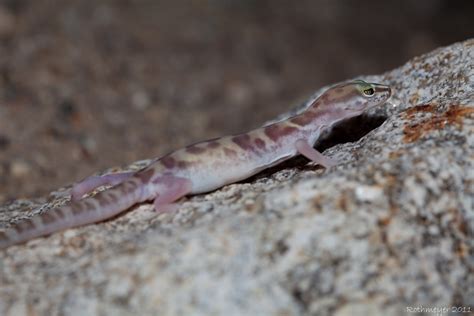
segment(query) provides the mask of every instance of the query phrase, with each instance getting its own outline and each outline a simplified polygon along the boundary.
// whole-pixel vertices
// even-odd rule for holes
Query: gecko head
[[[347,98],[342,98],[344,99],[341,104],[345,110],[359,112],[361,113],[367,109],[380,105],[387,101],[391,95],[391,90],[389,86],[381,84],[373,83],[369,83],[362,80],[356,80],[346,84],[346,87],[349,93]]]
[[[344,117],[350,117],[360,114],[368,109],[382,104],[390,98],[391,94],[391,90],[389,86],[375,83],[370,83],[360,80],[357,80],[348,82],[335,86],[328,90],[315,101],[314,106],[316,111],[321,111],[334,113],[335,116]]]

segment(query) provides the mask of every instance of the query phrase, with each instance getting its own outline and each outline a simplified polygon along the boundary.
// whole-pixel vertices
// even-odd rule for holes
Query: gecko
[[[391,97],[391,88],[386,85],[356,80],[336,85],[325,91],[300,113],[287,119],[245,133],[213,139],[193,144],[152,160],[149,165],[138,171],[107,174],[102,176],[92,176],[77,183],[71,188],[71,203],[57,207],[22,221],[5,230],[0,232],[0,250],[32,239],[70,228],[99,222],[113,217],[136,204],[153,201],[155,210],[161,212],[172,212],[178,209],[176,202],[184,196],[210,192],[231,183],[243,180],[265,169],[276,165],[297,155],[301,155],[326,168],[334,166],[337,162],[317,151],[313,146],[321,134],[340,121],[362,114],[367,109],[384,104]],[[104,185],[110,185],[110,188],[88,197],[83,196]]]

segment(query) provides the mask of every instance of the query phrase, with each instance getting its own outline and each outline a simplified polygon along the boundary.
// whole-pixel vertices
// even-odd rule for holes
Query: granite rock
[[[0,251],[0,314],[6,315],[203,315],[401,315],[419,308],[474,307],[474,40],[468,40],[415,58],[399,68],[378,76],[360,76],[364,79],[392,85],[394,92],[391,102],[341,126],[318,145],[326,154],[339,160],[339,166],[325,170],[300,159],[265,172],[249,180],[185,200],[177,213],[156,215],[149,204],[140,205],[112,220],[55,234]],[[0,208],[0,227],[66,202],[68,198],[67,188],[37,201],[20,200]],[[285,115],[301,110],[308,102]],[[322,89],[309,98],[309,103]]]

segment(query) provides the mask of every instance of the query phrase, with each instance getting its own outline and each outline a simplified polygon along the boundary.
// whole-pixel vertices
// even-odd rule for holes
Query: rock
[[[13,162],[10,167],[13,177],[18,178],[26,177],[30,172],[31,171],[31,167],[30,164],[24,161],[22,161],[18,160]]]
[[[364,77],[368,80],[390,84],[394,89],[392,104],[376,109],[346,126],[367,135],[350,143],[346,135],[325,153],[341,161],[337,167],[325,170],[304,165],[279,167],[243,183],[229,185],[209,194],[192,197],[183,202],[178,213],[155,216],[149,204],[141,205],[110,221],[54,234],[0,252],[0,315],[27,313],[42,315],[58,314],[125,315],[136,313],[147,315],[355,315],[404,314],[411,309],[458,306],[474,308],[474,186],[474,132],[474,39],[415,58],[399,68],[379,76]],[[4,227],[11,219],[24,217],[32,208],[22,200],[0,208],[0,221]],[[41,207],[47,208],[64,202],[64,198]]]

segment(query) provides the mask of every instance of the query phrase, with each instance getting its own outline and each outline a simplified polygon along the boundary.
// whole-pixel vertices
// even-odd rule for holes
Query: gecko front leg
[[[328,168],[337,165],[337,161],[328,157],[325,156],[311,146],[306,140],[300,139],[296,141],[295,146],[297,150],[300,154],[314,162],[319,164],[326,168]]]

